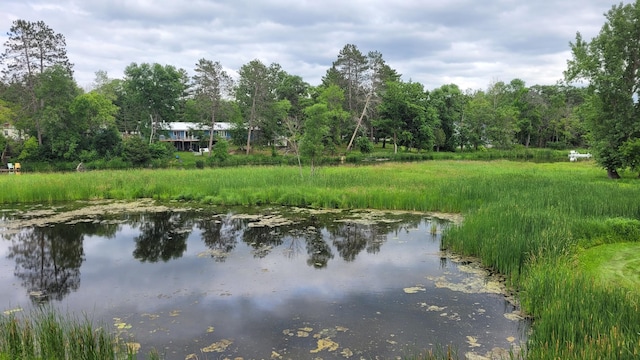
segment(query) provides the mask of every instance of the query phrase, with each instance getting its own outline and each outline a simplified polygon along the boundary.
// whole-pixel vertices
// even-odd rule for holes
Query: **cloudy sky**
[[[521,78],[529,85],[553,84],[560,79],[570,57],[569,44],[579,30],[586,40],[597,34],[605,20],[603,15],[619,0],[439,0],[264,0],[2,0],[0,15],[0,42],[4,44],[13,20],[43,21],[56,32],[66,37],[68,55],[74,66],[76,80],[81,87],[89,88],[97,70],[106,70],[111,78],[122,78],[125,67],[133,62],[172,65],[192,73],[195,63],[201,58],[218,61],[232,74],[249,61],[259,58],[264,64],[279,63],[287,73],[300,76],[311,85],[317,86],[345,44],[355,44],[362,53],[378,50],[389,65],[403,75],[403,80],[420,82],[429,90],[451,82],[463,89],[484,89],[492,82]]]

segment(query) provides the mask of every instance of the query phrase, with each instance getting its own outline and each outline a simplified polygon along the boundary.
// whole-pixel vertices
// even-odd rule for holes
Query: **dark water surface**
[[[476,267],[451,260],[439,252],[440,232],[451,223],[427,215],[356,211],[327,212],[285,208],[180,210],[158,207],[101,210],[99,206],[87,211],[78,208],[62,216],[47,209],[5,210],[0,225],[0,312],[27,312],[38,303],[49,303],[65,313],[88,313],[93,320],[109,324],[126,340],[140,344],[141,355],[156,347],[168,359],[346,359],[382,359],[409,356],[434,347],[451,345],[461,354],[472,352],[483,356],[496,347],[508,349],[523,342],[526,324],[518,318],[515,307],[500,294],[500,284]]]

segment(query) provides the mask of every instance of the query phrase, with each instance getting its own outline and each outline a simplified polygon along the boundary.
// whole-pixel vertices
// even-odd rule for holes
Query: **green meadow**
[[[623,173],[623,179],[614,181],[592,162],[570,162],[540,163],[500,160],[494,161],[440,160],[403,163],[383,162],[373,165],[323,166],[312,177],[308,168],[275,165],[181,169],[102,170],[61,173],[28,173],[0,176],[0,204],[11,206],[22,204],[51,204],[61,201],[110,199],[127,200],[150,198],[180,206],[207,205],[285,205],[324,208],[366,208],[431,212],[460,213],[465,218],[461,224],[451,226],[444,235],[442,247],[447,251],[479,258],[485,266],[503,275],[520,302],[524,312],[533,319],[533,329],[523,356],[529,359],[635,359],[640,357],[640,183],[636,174]]]

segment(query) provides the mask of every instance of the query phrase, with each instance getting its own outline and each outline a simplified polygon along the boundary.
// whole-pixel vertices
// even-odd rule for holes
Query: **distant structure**
[[[164,135],[159,135],[159,141],[172,143],[177,151],[200,151],[201,139],[208,142],[210,131],[210,126],[191,122],[166,122],[161,125],[162,129],[160,133]],[[227,122],[216,122],[214,126],[214,132],[217,137],[227,140],[231,139],[232,124]]]
[[[16,129],[11,123],[7,122],[6,122],[2,124],[2,134],[5,138],[9,138],[17,140],[22,138],[22,135],[19,130]]]
[[[577,161],[578,159],[587,158],[587,159],[592,157],[592,155],[590,153],[582,154],[576,151],[572,150],[571,149],[568,156],[570,161],[573,162]]]

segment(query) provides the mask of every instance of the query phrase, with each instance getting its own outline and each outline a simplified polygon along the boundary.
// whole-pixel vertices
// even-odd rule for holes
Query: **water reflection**
[[[210,249],[203,255],[209,255],[218,262],[224,262],[240,241],[252,248],[251,254],[258,259],[265,258],[273,249],[284,245],[283,254],[290,258],[306,254],[306,264],[317,269],[326,268],[330,260],[334,258],[333,248],[343,261],[352,262],[362,250],[372,254],[378,253],[388,233],[396,233],[415,227],[421,222],[421,217],[383,214],[365,215],[383,217],[385,221],[376,221],[371,218],[363,220],[360,213],[295,214],[291,212],[283,216],[282,209],[265,211],[259,214],[209,213],[190,211],[164,211],[144,213],[126,213],[116,216],[65,219],[64,223],[53,222],[45,226],[32,226],[23,228],[16,232],[3,232],[1,238],[12,241],[7,258],[15,261],[15,276],[22,281],[22,285],[33,301],[61,300],[69,293],[78,289],[81,281],[80,268],[84,260],[83,242],[86,236],[99,236],[111,238],[126,225],[139,232],[134,238],[135,248],[132,253],[134,259],[144,262],[154,263],[160,261],[166,262],[181,258],[187,249],[187,241],[194,229],[199,230],[202,242]],[[17,220],[18,216],[7,216],[4,221]],[[27,212],[25,218],[32,216]]]
[[[156,262],[160,260],[167,261],[181,257],[187,247],[186,241],[191,231],[193,224],[193,214],[188,214],[184,212],[160,212],[158,213],[146,214],[133,217],[131,220],[132,225],[139,228],[140,234],[135,238],[136,248],[133,253],[133,257],[143,262]]]
[[[44,227],[34,226],[22,229],[20,232],[4,235],[4,239],[12,241],[7,257],[15,261],[14,275],[21,280],[21,284],[27,291],[32,301],[41,302],[49,300],[60,300],[72,291],[77,290],[80,285],[80,268],[84,260],[83,242],[85,235],[98,235],[106,237],[112,237],[117,230],[116,226],[89,222],[79,222],[64,226],[50,226]]]
[[[217,262],[224,262],[230,252],[231,253],[236,246],[239,234],[245,225],[237,221],[233,222],[230,213],[215,219],[201,219],[196,221],[196,226],[201,232],[201,236],[204,243],[210,250],[211,255]]]
[[[38,225],[49,221],[47,226],[31,225],[17,218],[6,218],[0,225],[0,269],[15,268],[14,274],[0,273],[0,287],[7,290],[0,294],[1,311],[32,301],[49,301],[70,311],[89,312],[96,318],[131,325],[125,336],[134,336],[147,352],[152,346],[166,351],[166,358],[185,358],[193,353],[202,358],[269,358],[275,353],[285,359],[319,357],[325,358],[389,358],[443,343],[486,350],[496,346],[507,347],[522,336],[517,323],[503,315],[515,309],[496,293],[479,291],[487,283],[478,272],[461,273],[455,264],[439,253],[439,234],[445,223],[421,214],[392,214],[376,212],[323,212],[295,209],[268,208],[264,209],[207,209],[176,211],[172,209],[70,218],[38,217]]]

